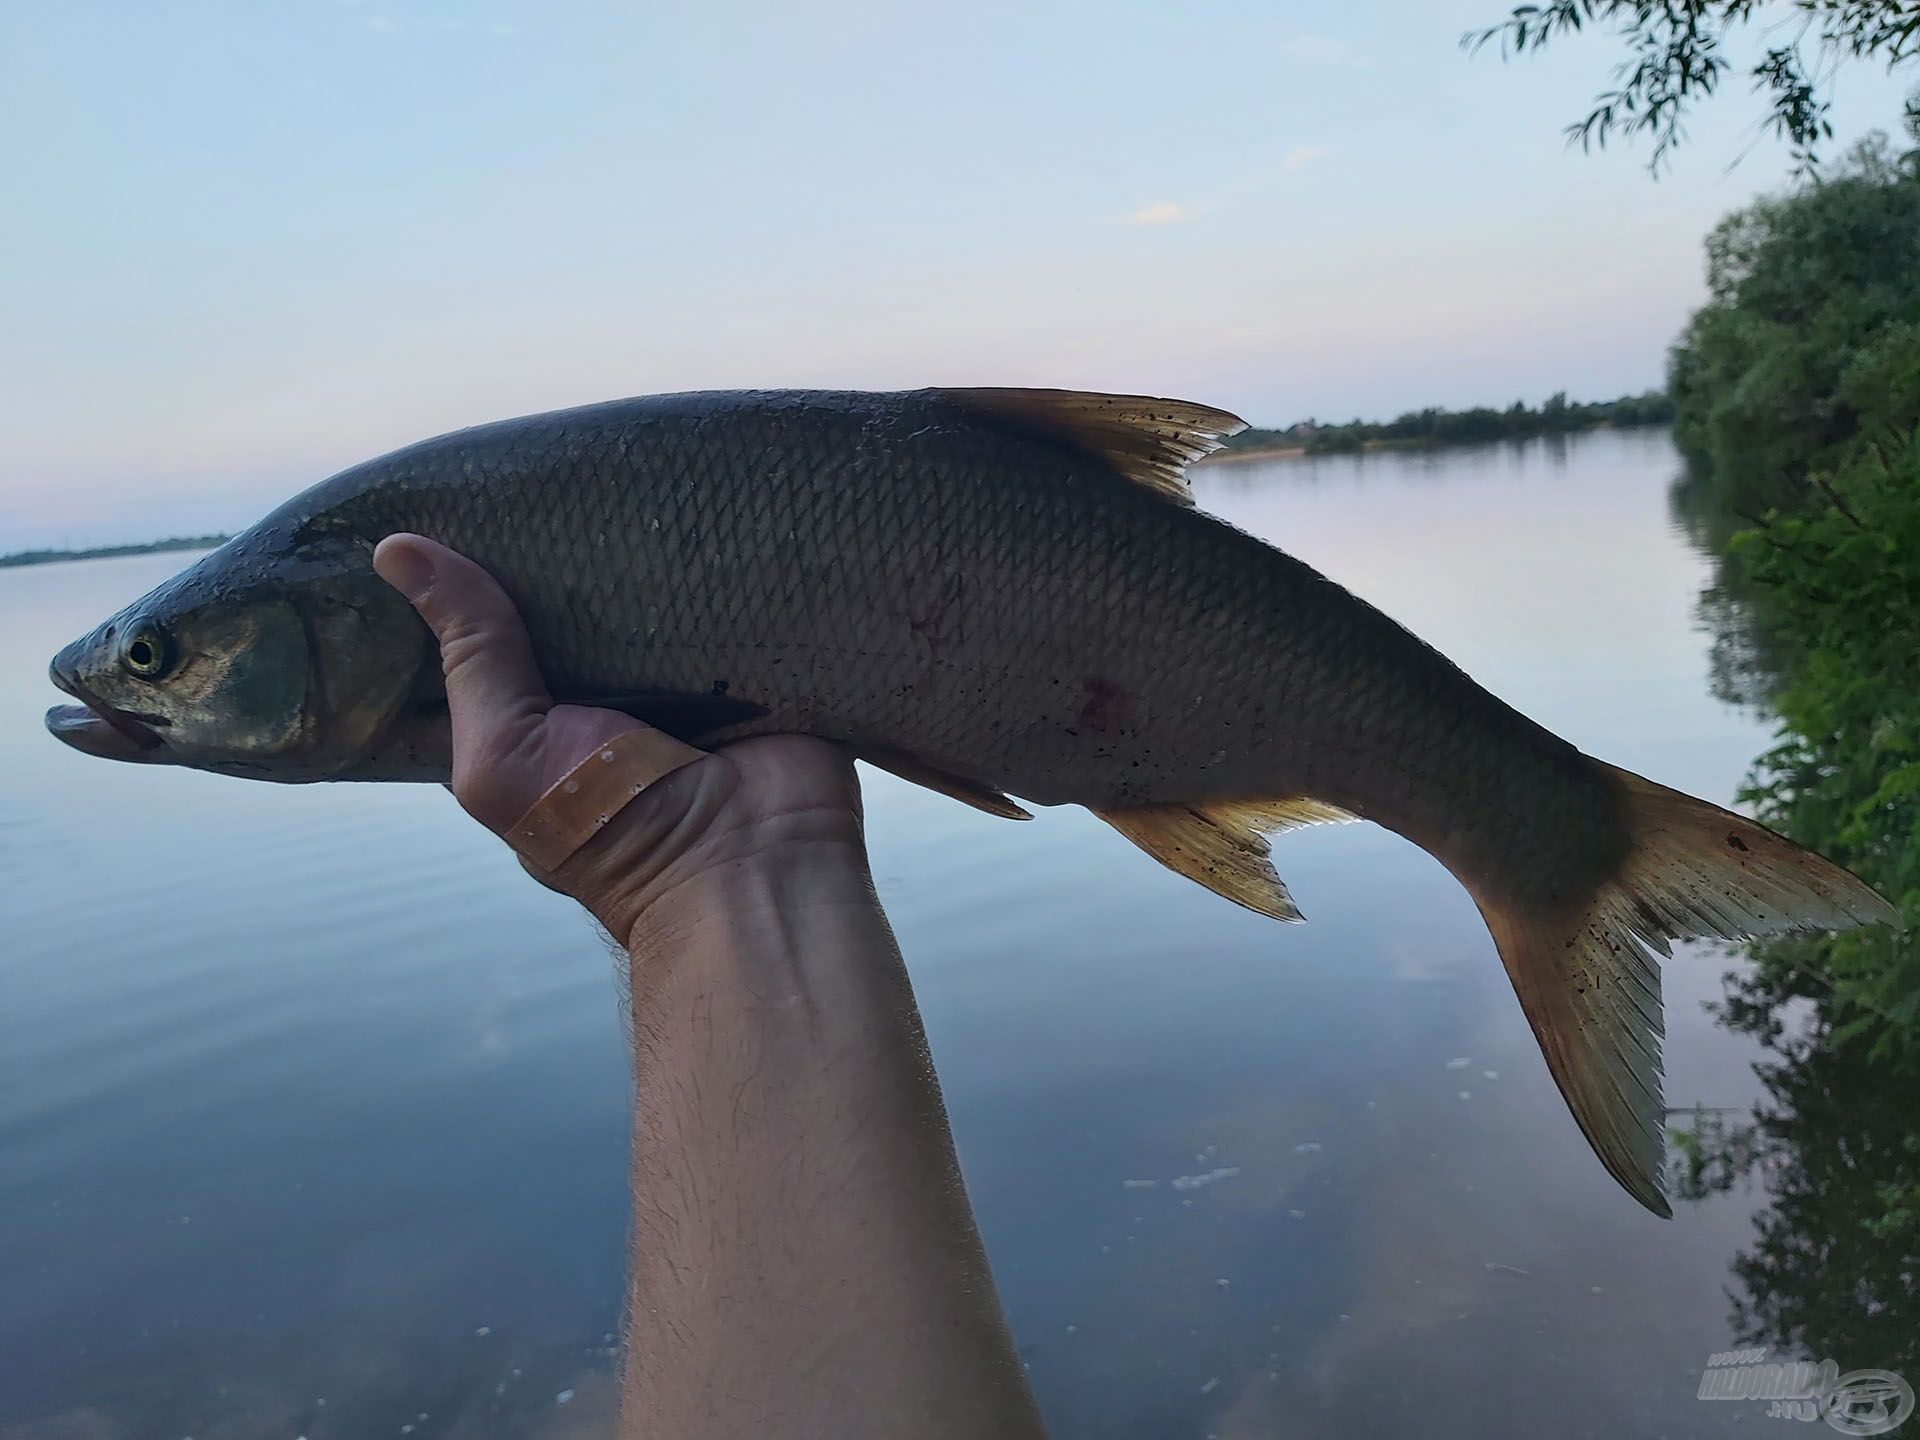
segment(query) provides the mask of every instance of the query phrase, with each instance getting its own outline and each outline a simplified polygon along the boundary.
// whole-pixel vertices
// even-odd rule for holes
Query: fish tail
[[[1626,849],[1611,874],[1570,900],[1536,886],[1525,901],[1487,875],[1461,877],[1477,901],[1553,1076],[1582,1130],[1609,1172],[1648,1209],[1670,1216],[1664,1189],[1660,966],[1676,938],[1746,939],[1798,931],[1837,930],[1867,923],[1899,924],[1898,911],[1850,872],[1744,817],[1595,760],[1620,798]]]

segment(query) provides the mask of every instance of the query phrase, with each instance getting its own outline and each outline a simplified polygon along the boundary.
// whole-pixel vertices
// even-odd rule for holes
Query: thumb
[[[412,604],[435,635],[442,655],[455,758],[475,755],[499,741],[502,734],[546,713],[553,706],[521,618],[511,599],[483,567],[438,543],[415,534],[401,533],[382,539],[372,555],[374,570]]]

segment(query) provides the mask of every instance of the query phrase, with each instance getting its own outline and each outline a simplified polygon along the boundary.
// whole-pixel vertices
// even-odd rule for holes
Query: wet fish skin
[[[293,536],[338,535],[364,547],[399,529],[428,534],[484,564],[520,606],[556,697],[657,706],[692,739],[795,730],[916,755],[944,769],[1044,803],[1112,806],[1276,793],[1312,793],[1367,813],[1369,782],[1394,769],[1450,770],[1461,779],[1539,766],[1578,786],[1587,772],[1576,751],[1511,710],[1397,625],[1301,563],[1201,512],[1170,505],[1099,462],[928,397],[804,394],[648,398],[486,426],[399,451],[318,487],[268,524]]]
[[[1182,402],[1011,391],[718,393],[625,400],[479,427],[398,450],[319,484],[55,658],[55,680],[116,722],[115,739],[66,717],[62,737],[98,752],[277,779],[446,778],[444,699],[431,637],[369,566],[374,543],[397,530],[425,533],[484,564],[518,604],[557,699],[618,706],[700,744],[783,730],[815,734],[1002,814],[1005,796],[1092,807],[1164,863],[1265,914],[1297,919],[1259,833],[1345,814],[1385,823],[1443,860],[1476,897],[1563,1093],[1608,1169],[1652,1209],[1660,1199],[1658,952],[1669,936],[1754,934],[1887,918],[1886,903],[1852,877],[1750,822],[1597,762],[1507,706],[1401,627],[1297,560],[1183,504],[1172,471],[1238,422]],[[161,637],[179,665],[158,679],[128,674],[126,643],[135,632]]]

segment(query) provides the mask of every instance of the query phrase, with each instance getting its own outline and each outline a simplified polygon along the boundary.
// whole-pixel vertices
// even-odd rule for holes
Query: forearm
[[[647,904],[629,931],[635,1036],[634,1235],[623,1435],[689,1437],[769,1432],[800,1436],[1040,1436],[1041,1427],[1002,1316],[956,1165],[945,1115],[908,979],[856,842],[819,841],[777,848],[695,876]]]
[[[1039,1437],[1039,1420],[1006,1331],[963,1189],[908,979],[867,874],[853,757],[842,748],[799,735],[760,736],[705,756],[613,710],[554,703],[512,600],[480,566],[424,537],[402,534],[381,541],[373,564],[417,609],[440,647],[452,748],[452,787],[464,808],[510,843],[536,878],[585,904],[631,953],[635,1043],[634,1240],[622,1436],[706,1440],[760,1434],[841,1439]]]

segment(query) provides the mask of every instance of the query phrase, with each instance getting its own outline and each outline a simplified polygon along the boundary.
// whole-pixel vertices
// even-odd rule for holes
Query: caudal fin
[[[1670,956],[1670,940],[1685,937],[1751,938],[1795,931],[1837,930],[1871,922],[1899,923],[1898,911],[1853,874],[1752,821],[1614,767],[1605,767],[1624,793],[1630,848],[1614,874],[1582,901],[1545,908],[1514,906],[1477,892],[1475,896],[1556,1082],[1607,1171],[1652,1211],[1671,1215],[1664,1191],[1659,958]]]

